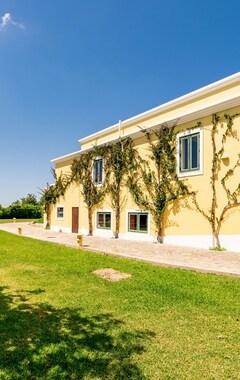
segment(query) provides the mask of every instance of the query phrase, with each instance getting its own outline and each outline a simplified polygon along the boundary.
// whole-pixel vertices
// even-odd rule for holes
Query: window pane
[[[98,166],[96,161],[95,163],[95,179],[94,177],[95,182],[97,182],[98,174]]]
[[[189,167],[188,157],[189,153],[189,138],[182,138],[181,141],[181,170],[187,170]]]
[[[98,167],[99,165],[98,172],[98,182],[101,183],[102,183],[102,173],[103,165],[103,161],[102,159],[98,161]]]
[[[199,161],[198,154],[198,135],[193,135],[191,139],[191,157],[192,169],[197,169],[199,165],[198,164],[198,159]]]
[[[105,216],[105,228],[111,228],[111,214],[110,213],[106,213]]]
[[[137,215],[135,214],[130,214],[129,219],[129,229],[132,230],[136,231],[137,229]]]
[[[98,219],[97,226],[99,228],[104,228],[104,215],[105,214],[101,213],[96,214],[98,215]]]
[[[97,228],[103,228],[107,229],[111,228],[111,213],[99,212],[101,213],[97,213]]]
[[[63,218],[64,212],[63,210],[65,209],[62,207],[58,207],[57,210],[57,218]]]
[[[146,233],[147,229],[148,219],[148,215],[144,214],[140,214],[139,217],[140,221],[139,222],[139,230],[141,231],[145,231]]]
[[[103,173],[103,159],[99,159],[94,161],[93,170],[93,182],[96,183],[102,183]]]
[[[96,167],[95,171],[96,173],[95,182],[99,182],[98,177],[99,179],[99,161],[96,161],[95,164],[95,169]]]

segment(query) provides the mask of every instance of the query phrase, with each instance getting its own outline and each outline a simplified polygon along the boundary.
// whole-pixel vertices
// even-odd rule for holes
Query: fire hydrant
[[[19,235],[22,235],[22,227],[18,227],[18,231]]]
[[[16,223],[16,218],[14,216],[13,220],[13,223]]]
[[[77,236],[77,242],[79,246],[82,246],[83,240],[83,235],[79,234]]]

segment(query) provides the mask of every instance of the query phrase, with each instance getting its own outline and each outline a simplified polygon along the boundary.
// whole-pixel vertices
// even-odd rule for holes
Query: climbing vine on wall
[[[93,211],[94,206],[101,202],[106,192],[105,185],[99,186],[93,182],[93,167],[94,159],[96,158],[96,154],[94,150],[89,151],[83,154],[78,158],[74,160],[71,166],[71,181],[79,183],[82,185],[82,191],[83,199],[87,207],[88,211],[88,233],[91,237],[93,233],[93,223],[92,219]]]
[[[96,148],[96,154],[102,156],[104,159],[104,180],[106,184],[106,194],[110,195],[112,206],[115,211],[115,226],[114,235],[117,239],[119,235],[121,209],[124,202],[122,194],[123,189],[126,184],[127,175],[135,165],[135,157],[137,153],[133,146],[133,142],[131,138],[120,138],[117,142],[110,145],[99,148]]]
[[[51,171],[55,180],[55,183],[51,185],[47,184],[47,187],[44,189],[40,189],[42,194],[41,199],[41,203],[43,204],[44,210],[46,217],[46,228],[50,228],[50,227],[51,205],[56,204],[57,201],[59,197],[64,195],[66,190],[69,185],[71,181],[71,179],[69,175],[65,173],[61,173],[57,178],[56,171],[52,168]]]
[[[225,114],[223,120],[221,120],[220,116],[216,114],[212,114],[211,140],[212,146],[212,157],[211,176],[210,180],[212,196],[211,197],[211,206],[209,210],[205,210],[199,203],[197,199],[197,193],[194,193],[193,200],[197,209],[211,225],[214,247],[221,248],[220,240],[219,236],[222,225],[228,212],[229,211],[234,208],[240,206],[240,183],[238,183],[233,190],[229,185],[229,180],[235,173],[237,168],[240,167],[240,148],[235,162],[232,167],[226,170],[221,179],[219,178],[223,167],[222,161],[226,144],[229,139],[238,139],[237,133],[233,129],[234,119],[240,115],[237,113],[233,115]],[[218,203],[219,184],[220,183],[225,194],[225,204],[220,211]],[[218,144],[218,137],[221,132],[222,135],[220,141]]]
[[[179,179],[176,173],[176,136],[175,125],[171,126],[164,124],[154,131],[142,130],[147,139],[150,153],[149,158],[146,160],[138,156],[138,165],[133,169],[131,174],[128,179],[128,186],[135,202],[139,206],[151,211],[154,219],[157,231],[157,241],[163,244],[163,219],[164,213],[169,203],[179,198],[190,194],[190,193],[185,183]]]

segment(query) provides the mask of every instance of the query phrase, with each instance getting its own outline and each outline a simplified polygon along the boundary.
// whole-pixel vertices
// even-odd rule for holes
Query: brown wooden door
[[[79,223],[79,208],[77,207],[72,207],[72,233],[78,233]]]

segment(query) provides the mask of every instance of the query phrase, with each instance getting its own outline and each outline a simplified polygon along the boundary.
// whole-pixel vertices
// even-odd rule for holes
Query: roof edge
[[[165,120],[164,123],[177,123],[178,124],[188,122],[208,115],[214,112],[220,112],[226,109],[234,107],[240,105],[240,96],[234,97],[224,100],[224,101],[211,104],[208,106],[194,111],[186,114],[179,114],[177,118]],[[54,164],[58,163],[63,162],[69,159],[75,158],[91,150],[94,147],[89,147],[89,148],[77,151],[61,157],[51,160]],[[141,136],[141,130],[134,132],[122,137],[126,138],[129,137],[135,138]],[[147,129],[150,129],[162,124],[162,123],[154,124],[148,127]],[[113,142],[118,140],[118,137],[108,141],[108,144],[112,144]],[[98,146],[107,144],[103,143]]]
[[[81,154],[81,150],[77,151],[76,151],[72,153],[59,157],[51,160],[51,162],[55,164],[61,162],[66,161],[68,159],[74,158],[80,155]]]
[[[196,90],[193,91],[156,107],[132,117],[125,120],[121,122],[121,126],[124,127],[130,124],[138,121],[144,118],[153,116],[160,112],[167,111],[169,108],[181,105],[185,102],[193,100],[199,97],[227,86],[236,83],[240,80],[240,71],[234,74]],[[120,124],[118,123],[108,127],[79,140],[77,141],[81,144],[88,142],[95,138],[97,138],[106,134],[113,131],[118,130]]]

